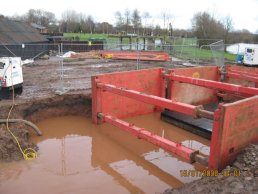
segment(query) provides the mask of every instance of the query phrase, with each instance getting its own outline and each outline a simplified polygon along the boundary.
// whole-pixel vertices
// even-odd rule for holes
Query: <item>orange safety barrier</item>
[[[133,60],[152,61],[170,61],[171,59],[171,58],[168,53],[164,52],[159,52],[141,51],[140,52],[134,51],[103,51],[102,50],[101,55],[103,58],[127,60]]]

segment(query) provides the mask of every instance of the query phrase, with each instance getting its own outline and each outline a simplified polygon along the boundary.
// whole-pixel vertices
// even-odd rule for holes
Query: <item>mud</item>
[[[10,161],[14,160],[18,161],[19,160],[23,157],[21,153],[15,140],[14,139],[7,130],[6,127],[6,125],[2,124],[0,127],[0,161],[10,162]],[[27,130],[26,131],[26,126],[23,124],[13,124],[11,128],[12,131],[17,138],[21,145],[22,145],[22,149],[26,149],[26,148],[30,147],[36,150],[37,150],[37,146],[33,143],[28,143],[29,138],[29,134]]]
[[[167,187],[177,188],[183,186],[183,184],[198,179],[198,177],[180,177],[180,169],[193,169],[200,170],[206,167],[197,164],[192,165],[174,156],[155,146],[128,134],[115,127],[106,124],[100,125],[93,125],[90,117],[74,116],[65,116],[43,120],[35,124],[43,131],[44,136],[38,137],[32,133],[31,141],[36,143],[39,148],[37,160],[28,163],[24,162],[6,164],[1,168],[0,193],[14,193],[18,191],[22,193],[34,193],[44,182],[44,187],[37,191],[37,193],[67,193],[71,192],[76,193],[156,193],[164,191]],[[181,134],[181,129],[160,121],[159,114],[150,115],[131,118],[127,120],[136,124],[136,125],[148,128],[154,133],[159,134],[164,130],[165,137],[172,140],[176,139],[198,149],[202,147],[203,152],[209,151],[209,141],[194,135],[185,131]],[[16,170],[23,173],[17,175],[9,173]],[[29,184],[34,181],[33,185]],[[28,186],[31,191],[28,191]]]
[[[179,189],[170,189],[166,190],[163,194],[183,194],[188,193],[197,194],[201,193],[218,194],[244,194],[242,193],[249,194],[258,194],[258,144],[252,144],[245,149],[242,154],[239,155],[233,165],[229,166],[216,177],[203,177],[202,179],[188,183],[183,187]],[[237,171],[241,172],[239,174],[233,173]],[[226,172],[230,172],[230,174],[223,174]]]
[[[15,98],[15,107],[11,115],[11,118],[22,118],[34,122],[50,117],[66,115],[90,115],[91,101],[91,76],[96,74],[113,72],[118,71],[124,71],[135,70],[137,67],[137,63],[132,61],[117,61],[98,59],[91,59],[76,61],[64,61],[63,66],[63,81],[61,78],[61,64],[59,60],[53,57],[48,60],[39,60],[31,64],[23,66],[23,75],[24,79],[23,88],[23,93]],[[11,152],[1,150],[8,150],[6,146],[8,142],[8,138],[2,138],[3,144],[0,151],[0,160],[3,159],[3,153],[8,161],[14,159],[22,158],[22,155],[17,154],[13,158]],[[161,67],[174,67],[174,65],[169,62],[145,62],[141,61],[138,63],[140,69],[144,68]],[[6,118],[10,109],[12,102],[11,98],[10,100],[0,100],[0,118]],[[30,132],[33,132],[26,127],[22,127],[19,125],[12,124],[10,126],[11,130],[17,131],[21,131],[21,135]],[[0,133],[5,137],[11,137],[6,131],[3,126],[0,126]],[[18,135],[21,140],[22,146],[27,147],[25,143],[28,140]],[[16,143],[12,146],[16,147]],[[59,94],[64,94],[60,96]]]
[[[10,118],[20,118],[35,122],[48,118],[58,116],[72,115],[76,115],[91,116],[91,100],[90,95],[72,94],[68,94],[64,96],[58,96],[51,98],[47,98],[31,102],[19,103],[14,108]],[[6,129],[6,125],[2,124],[0,127],[0,160],[8,161],[17,160],[21,160],[23,157],[16,143],[10,133]],[[20,143],[23,149],[30,147],[35,148],[37,147],[28,143],[29,137],[35,133],[32,129],[21,123],[15,124],[9,124],[11,131],[17,136]],[[0,114],[1,118],[6,118],[10,109],[10,105],[2,105]]]
[[[83,124],[75,129],[76,133],[70,133],[71,128],[60,133],[44,130],[45,136],[38,138],[31,129],[22,124],[12,124],[10,128],[18,138],[23,148],[30,146],[30,141],[38,144],[39,158],[34,161],[26,162],[22,160],[22,156],[16,144],[6,130],[4,125],[0,125],[0,161],[14,161],[12,162],[0,162],[0,193],[54,193],[88,193],[133,193],[160,193],[166,189],[166,193],[257,193],[257,145],[252,145],[245,153],[239,157],[234,165],[242,171],[241,177],[226,177],[220,176],[212,178],[205,177],[197,180],[187,177],[180,177],[179,169],[200,169],[204,167],[197,165],[191,166],[178,158],[167,154],[157,147],[124,134],[118,130],[109,130],[108,125],[97,126],[101,137],[96,138],[96,130],[90,130],[90,124]],[[83,61],[64,61],[64,80],[60,80],[61,66],[58,60],[54,58],[49,60],[36,61],[32,64],[23,67],[24,77],[24,90],[21,96],[15,97],[15,108],[10,118],[21,118],[40,123],[40,121],[50,118],[71,115],[83,116],[83,120],[89,120],[91,103],[91,76],[100,73],[108,73],[116,71],[135,70],[137,66],[137,62],[125,61],[117,61],[90,59]],[[201,150],[205,154],[209,154],[209,142],[202,142],[198,137],[192,136],[185,137],[183,133],[178,133],[180,129],[174,128],[175,134],[170,134],[163,125],[158,127],[147,122],[146,126],[160,135],[164,128],[164,136],[171,139],[175,138],[179,140],[186,146]],[[141,61],[139,65],[140,69],[157,67],[174,68],[181,67],[173,62],[156,62],[150,63]],[[0,118],[6,118],[11,105],[12,100],[1,100],[0,105]],[[67,155],[61,150],[63,138],[66,150]],[[83,141],[79,146],[73,140]],[[97,181],[102,180],[101,188]],[[84,171],[77,172],[82,166]],[[66,156],[66,160],[61,160],[62,156]],[[49,183],[49,190],[44,184]],[[94,142],[94,150],[92,140],[95,136]],[[86,179],[84,174],[90,174]],[[124,137],[132,138],[127,141]],[[61,90],[64,94],[59,96]],[[134,124],[138,122],[135,117]],[[84,184],[89,185],[86,189]],[[19,163],[13,160],[20,160]],[[102,139],[110,139],[105,141]],[[143,142],[144,146],[140,146]],[[180,187],[181,189],[174,189]]]

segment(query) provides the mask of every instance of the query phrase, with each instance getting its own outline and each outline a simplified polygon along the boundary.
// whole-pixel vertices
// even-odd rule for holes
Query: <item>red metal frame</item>
[[[211,142],[211,152],[209,158],[209,168],[221,170],[235,159],[237,153],[245,146],[249,143],[258,141],[258,95],[258,89],[226,83],[216,82],[218,68],[192,68],[175,71],[182,72],[184,76],[171,74],[173,75],[164,76],[163,69],[151,69],[94,76],[92,78],[92,118],[94,123],[107,122],[120,128],[142,139],[146,140],[186,159],[191,162],[197,161],[200,156],[197,151],[185,147],[179,144],[153,134],[142,128],[137,127],[121,120],[120,118],[150,113],[155,111],[158,107],[165,108],[196,117],[201,116],[214,120]],[[210,112],[202,110],[202,106],[197,106],[173,99],[164,99],[165,88],[164,77],[168,77],[168,88],[171,86],[171,82],[178,84],[182,82],[186,83],[188,87],[198,88],[207,87],[208,91],[213,90],[208,94],[215,94],[214,89],[253,97],[247,98],[228,104],[221,104],[214,114]],[[201,79],[190,77],[194,72],[199,72],[204,73],[207,69],[209,72],[209,76],[212,80]],[[181,97],[186,95],[183,85],[178,86],[176,92],[181,93]],[[204,99],[198,98],[200,102]],[[192,96],[188,94],[188,99]]]
[[[214,125],[213,127],[211,143],[211,148],[209,160],[209,169],[215,169],[222,170],[225,166],[231,164],[234,160],[239,152],[246,146],[251,143],[258,142],[258,117],[257,119],[258,111],[258,95],[250,98],[245,99],[232,103],[228,104],[220,105],[218,110],[215,111]]]
[[[258,84],[257,80],[258,76],[258,68],[253,67],[249,67],[232,65],[228,66],[227,64],[226,68],[226,72],[225,74],[226,78],[226,82],[244,86],[253,87],[254,87],[258,88]]]
[[[179,112],[184,114],[194,116],[192,117],[197,117],[197,110],[202,108],[203,107],[190,105],[188,104],[182,103],[156,96],[147,94],[133,90],[127,89],[128,88],[117,87],[113,85],[100,83],[96,86],[101,87],[103,91],[107,91],[118,95],[134,99],[139,101],[157,106],[163,108],[165,108]]]
[[[190,84],[177,82],[172,80],[167,80],[168,84],[168,98],[172,99],[174,98],[181,102],[195,105],[204,104],[217,101],[216,92],[215,90],[208,88],[197,86]],[[208,66],[206,67],[185,68],[181,68],[170,70],[169,69],[168,74],[174,74],[187,77],[191,77],[196,78],[208,80],[219,81],[220,79],[219,68],[215,66]],[[191,94],[190,96],[188,95]]]
[[[250,81],[257,83],[258,83],[258,75],[254,76],[252,76],[249,74],[241,73],[227,72],[226,75],[227,77],[239,79],[243,80]]]
[[[140,128],[131,124],[121,120],[113,117],[109,115],[101,114],[101,116],[100,116],[103,120],[103,121],[111,124],[125,131],[130,133],[135,136],[141,139],[143,139],[166,150],[182,157],[191,163],[194,162],[194,156],[199,152],[194,150],[193,150],[182,145],[178,143],[173,142],[154,134],[148,131],[143,128]]]
[[[173,75],[168,75],[167,77],[172,80],[175,81],[192,84],[195,85],[204,87],[208,88],[221,90],[232,93],[247,95],[249,96],[258,95],[258,89],[256,88],[251,88],[237,85],[226,83],[218,82],[210,80],[200,79],[189,77],[182,76],[171,74]]]
[[[136,60],[141,59],[139,60],[154,61],[170,61],[171,59],[168,53],[166,52],[152,52],[148,51],[140,52],[122,51],[102,51],[101,54],[102,57],[105,58],[117,59],[132,60]]]

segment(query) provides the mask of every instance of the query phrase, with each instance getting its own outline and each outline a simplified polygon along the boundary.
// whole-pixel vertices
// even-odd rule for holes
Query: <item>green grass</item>
[[[84,33],[86,34],[82,33],[64,33],[64,36],[67,37],[80,37],[78,38],[82,41],[86,41],[93,38],[94,39],[109,39],[108,35],[106,34],[92,34]]]
[[[177,46],[179,47],[174,47],[173,52],[172,50],[172,55],[174,55],[178,57],[190,59],[198,59],[198,58],[202,60],[212,60],[213,58],[213,52],[212,54],[211,50],[205,49],[201,49],[193,47],[187,47],[187,46],[182,48],[181,46]],[[225,52],[224,53],[224,58],[229,61],[235,61],[235,59],[236,55]],[[215,53],[216,56],[219,57],[221,56],[221,53]]]
[[[195,38],[186,38],[182,39],[178,39],[174,41],[174,44],[180,46],[174,46],[172,51],[171,54],[177,57],[179,57],[189,59],[190,59],[213,60],[213,56],[211,51],[212,50],[195,48],[194,45],[198,44],[198,40]],[[119,43],[119,39],[118,38],[110,37],[106,34],[102,34],[76,33],[65,33],[64,36],[67,37],[78,37],[82,41],[86,41],[90,39],[104,39],[106,40],[108,45],[112,47],[112,43]],[[236,55],[224,52],[224,58],[229,61],[235,61],[235,59]],[[130,39],[127,38],[123,39],[123,44],[129,44],[129,40]],[[133,37],[132,42],[134,42],[137,40]],[[179,45],[184,45],[183,47]]]

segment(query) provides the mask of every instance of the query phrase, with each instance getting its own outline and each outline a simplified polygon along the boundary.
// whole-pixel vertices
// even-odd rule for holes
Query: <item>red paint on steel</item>
[[[214,113],[214,119],[212,133],[210,148],[210,152],[209,161],[208,165],[209,169],[214,170],[218,170],[218,163],[220,156],[219,148],[220,144],[220,136],[221,122],[223,125],[223,119],[221,116],[221,105],[219,105],[219,107]]]
[[[226,68],[226,72],[232,73],[236,73],[240,75],[253,77],[257,77],[258,73],[258,68],[254,67],[248,67],[236,65],[227,65]],[[229,83],[240,85],[247,87],[254,87],[258,88],[258,83],[256,83],[250,80],[245,79],[241,79],[233,77],[226,76],[226,82]]]
[[[147,94],[133,90],[127,89],[128,88],[117,87],[113,85],[107,84],[101,84],[101,82],[98,86],[102,88],[103,91],[107,91],[118,95],[134,99],[145,103],[154,105],[160,107],[165,108],[178,112],[195,117],[197,117],[196,112],[197,114],[197,107],[195,106],[182,103],[171,100],[156,96]]]
[[[239,94],[250,95],[248,96],[258,95],[258,89],[256,88],[251,88],[237,85],[226,83],[219,82],[208,80],[194,78],[176,75],[170,75],[168,76],[170,80],[187,83],[200,86],[209,88],[214,89],[222,90],[227,92]]]
[[[154,69],[148,69],[136,71],[125,72],[121,72],[109,74],[93,76],[92,79],[92,108],[93,120],[96,124],[97,119],[96,118],[98,112],[103,112],[121,118],[140,115],[151,113],[157,110],[155,106],[149,104],[143,103],[133,99],[127,98],[108,92],[101,92],[102,88],[97,88],[97,82],[100,82],[104,84],[112,84],[118,87],[126,87],[139,92],[146,93],[160,97],[164,97],[164,81],[163,77],[162,68],[156,68]]]
[[[148,51],[140,52],[134,51],[136,52],[126,51],[103,51],[102,50],[101,55],[103,58],[120,59],[131,60],[135,60],[140,59],[138,60],[155,61],[170,61],[171,59],[168,53],[166,52],[150,52]]]
[[[198,154],[198,151],[193,150],[182,145],[166,139],[152,133],[148,131],[143,128],[140,128],[119,119],[117,119],[109,115],[103,115],[103,121],[111,124],[139,138],[143,139],[168,151],[172,153],[182,157],[191,163],[194,162],[194,154]]]
[[[93,122],[96,123],[105,121],[125,130],[140,138],[144,139],[169,151],[185,158],[192,162],[196,152],[190,149],[182,147],[181,145],[170,141],[155,135],[141,128],[137,127],[113,117],[114,116],[119,118],[151,113],[158,107],[167,108],[185,114],[197,116],[199,107],[164,98],[164,90],[163,69],[160,68],[156,69],[150,69],[137,71],[107,74],[92,77],[92,112]],[[211,152],[209,160],[209,168],[221,170],[235,159],[237,153],[248,144],[254,142],[258,142],[258,96],[255,96],[227,104],[220,105],[214,114],[214,121],[211,142]],[[181,85],[177,87],[173,87],[174,83],[185,82],[189,87],[193,84],[199,87],[209,87],[208,91],[213,91],[216,98],[216,90],[222,90],[227,92],[250,96],[254,95],[258,95],[258,89],[245,87],[237,85],[190,77],[186,77],[183,72],[184,76],[176,75],[166,75],[170,89],[177,89],[176,92],[180,92],[188,89]],[[209,68],[209,75],[211,79],[218,79],[218,68]],[[204,71],[208,68],[192,68],[191,71],[184,70],[188,75],[196,71],[202,79],[202,75],[198,72]],[[187,97],[191,98],[195,91],[190,89],[192,93]],[[199,98],[199,102],[208,100]],[[96,117],[101,114],[100,118]],[[199,114],[204,114],[204,111]]]
[[[244,80],[253,82],[258,83],[258,74],[255,76],[257,77],[253,76],[248,75],[250,74],[239,73],[227,72],[226,76],[232,78]]]
[[[177,99],[177,101],[189,104],[197,105],[201,104],[205,104],[211,102],[216,102],[217,100],[216,95],[216,91],[215,91],[211,89],[185,83],[174,82],[173,80],[168,80],[168,98],[173,99],[173,98]],[[203,79],[209,80],[218,81],[220,76],[219,74],[218,67],[214,66],[209,66],[211,67],[205,67],[183,68],[170,70],[170,74],[174,73],[175,74],[188,77],[197,77]]]
[[[251,143],[258,142],[258,105],[258,95],[250,98],[244,99],[233,103],[227,104],[221,106],[221,111],[219,121],[215,119],[211,143],[211,151],[209,164],[209,168],[214,169],[222,170],[225,166],[233,162],[239,152],[246,146]],[[217,115],[216,111],[214,115]]]

